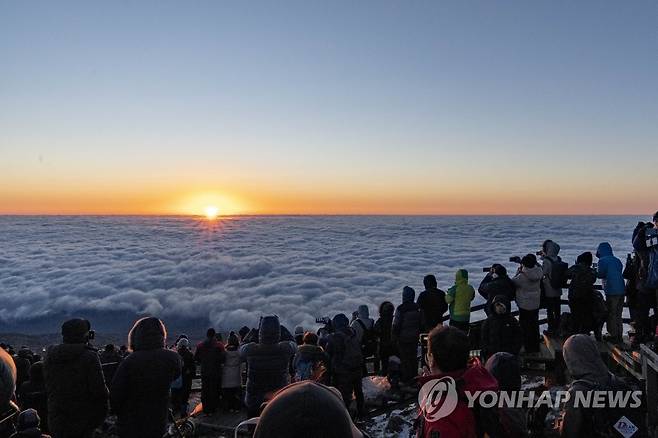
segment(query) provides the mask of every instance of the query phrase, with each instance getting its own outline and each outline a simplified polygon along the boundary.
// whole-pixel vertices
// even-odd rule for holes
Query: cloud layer
[[[211,222],[185,217],[0,217],[0,321],[5,327],[52,319],[53,332],[61,324],[61,314],[119,312],[132,317],[151,313],[169,321],[195,320],[201,325],[210,323],[224,330],[257,324],[259,315],[277,313],[288,326],[314,327],[315,317],[353,311],[361,304],[368,304],[372,315],[376,315],[379,303],[387,299],[398,305],[403,285],[409,285],[421,292],[423,275],[434,272],[442,289],[451,286],[456,269],[468,268],[474,287],[482,278],[481,267],[502,261],[512,270],[514,265],[506,262],[510,256],[536,252],[546,237],[561,243],[563,258],[571,264],[578,253],[588,250],[595,251],[598,242],[609,241],[622,261],[630,248],[630,236],[638,217],[296,217],[240,217]]]

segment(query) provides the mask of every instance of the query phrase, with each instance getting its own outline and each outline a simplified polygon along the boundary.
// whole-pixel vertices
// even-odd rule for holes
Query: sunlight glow
[[[205,214],[207,218],[207,219],[212,220],[216,218],[218,216],[219,210],[216,206],[207,206],[205,209]]]

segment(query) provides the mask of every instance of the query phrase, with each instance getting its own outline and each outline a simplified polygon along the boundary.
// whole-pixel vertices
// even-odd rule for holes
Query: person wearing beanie
[[[182,364],[182,368],[178,389],[172,384],[171,395],[172,409],[174,413],[183,417],[187,415],[188,409],[188,402],[191,391],[192,383],[196,373],[196,364],[192,353],[189,348],[190,343],[187,337],[180,337],[176,343],[175,349],[181,358]]]
[[[522,334],[520,326],[515,317],[510,314],[511,307],[510,303],[505,295],[495,296],[492,302],[492,311],[481,326],[481,356],[483,360],[496,353],[501,352],[506,352],[511,354],[518,355],[522,345]]]
[[[195,351],[194,356],[195,361],[201,364],[201,400],[203,408],[203,412],[208,415],[214,414],[219,406],[219,401],[221,386],[221,367],[225,359],[225,349],[224,344],[217,340],[215,328],[209,328],[206,333],[206,339],[198,344]]]
[[[578,256],[575,264],[568,269],[566,276],[569,281],[568,298],[571,315],[571,325],[570,329],[572,333],[589,335],[592,330],[599,336],[596,319],[593,312],[593,304],[595,295],[599,293],[594,290],[594,285],[596,281],[596,273],[592,267],[592,263],[593,257],[591,252],[585,252]]]
[[[294,336],[296,344],[299,346],[303,344],[304,329],[303,326],[296,326],[294,330]]]
[[[278,390],[290,383],[289,365],[297,347],[289,331],[280,325],[278,316],[274,315],[261,317],[258,332],[258,342],[252,341],[249,336],[245,337],[245,343],[239,349],[241,360],[247,362],[248,369],[246,386],[245,403],[250,418],[258,416],[259,409],[268,394]]]
[[[19,414],[16,428],[17,432],[10,437],[13,438],[50,438],[50,435],[43,434],[40,428],[40,417],[35,409],[27,409]]]
[[[365,359],[374,356],[377,352],[377,340],[374,328],[374,319],[370,318],[368,305],[359,305],[356,314],[358,317],[351,322],[350,326],[354,331],[360,344],[364,360],[363,374],[366,375],[367,371]]]
[[[278,391],[262,412],[254,433],[254,438],[362,438],[367,436],[354,425],[347,410],[342,402],[340,393],[334,388],[310,381],[304,381],[292,384]]]
[[[146,317],[136,321],[128,336],[128,345],[132,352],[119,366],[112,382],[110,392],[111,409],[117,414],[117,427],[119,438],[160,438],[165,434],[168,417],[169,392],[171,383],[180,376],[182,364],[180,356],[174,351],[166,349],[166,330],[162,321],[154,317]]]
[[[519,321],[523,334],[523,342],[525,353],[536,353],[540,351],[539,344],[540,335],[539,330],[538,317],[541,298],[541,281],[543,277],[543,269],[537,262],[535,254],[526,254],[522,259],[516,275],[511,279],[516,287],[516,301],[519,312]]]
[[[456,327],[467,334],[469,330],[471,301],[473,300],[475,293],[474,289],[468,282],[468,271],[461,269],[455,273],[455,283],[448,291],[446,297],[446,301],[449,305],[450,325]],[[491,287],[490,290],[493,291],[495,287]]]
[[[48,413],[47,408],[47,396],[43,373],[43,362],[39,361],[32,364],[29,370],[29,380],[23,383],[17,393],[19,403],[22,409],[34,408],[37,411],[41,420],[41,428],[48,432],[47,417]]]
[[[238,335],[234,332],[230,332],[227,341],[224,365],[222,369],[222,377],[221,382],[222,400],[224,405],[224,409],[230,412],[238,412],[241,408],[242,404],[240,400],[240,390],[242,382],[241,365],[239,346],[240,341]]]
[[[389,301],[383,301],[379,307],[379,318],[375,323],[374,330],[379,341],[378,346],[377,358],[378,360],[375,365],[375,370],[376,372],[380,370],[382,376],[388,376],[388,370],[389,358],[396,353],[392,338],[392,324],[395,308],[395,306]]]
[[[353,329],[349,325],[349,320],[345,314],[340,313],[334,316],[332,323],[334,331],[328,338],[326,349],[330,370],[330,382],[341,394],[345,405],[349,411],[352,401],[352,394],[356,395],[357,417],[365,415],[365,400],[362,387],[363,357],[360,344]]]
[[[14,422],[10,420],[18,414],[18,406],[12,401],[16,387],[16,369],[12,358],[7,351],[0,347],[0,419],[9,419],[0,424],[0,437],[10,436],[15,431],[14,426]]]
[[[108,392],[98,354],[89,344],[91,325],[87,320],[77,318],[66,321],[62,326],[63,344],[51,346],[47,349],[43,365],[46,390],[48,397],[48,425],[50,433],[55,437],[90,437],[94,429],[102,424],[106,416],[108,408]]]
[[[515,294],[516,286],[509,277],[506,268],[500,264],[493,264],[487,274],[481,282],[478,288],[478,292],[486,301],[484,310],[487,315],[492,311],[490,310],[491,302],[495,296],[504,295],[512,302],[515,298]]]
[[[425,290],[418,295],[417,303],[421,312],[422,332],[428,332],[437,325],[442,324],[442,318],[448,308],[445,297],[445,292],[438,288],[437,280],[435,276],[430,274],[425,276],[423,282]]]
[[[408,286],[404,286],[402,293],[402,304],[397,307],[394,314],[392,329],[392,336],[394,341],[397,345],[401,362],[401,383],[408,385],[412,385],[418,373],[417,349],[421,327],[421,314],[418,305],[414,302],[415,296],[415,290]]]

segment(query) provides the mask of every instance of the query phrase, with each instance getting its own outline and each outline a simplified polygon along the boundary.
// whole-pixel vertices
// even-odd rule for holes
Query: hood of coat
[[[457,285],[464,285],[468,283],[468,273],[469,272],[464,269],[460,269],[456,272],[455,277],[455,281]]]
[[[334,330],[346,329],[349,325],[349,320],[345,314],[340,313],[336,315],[335,315],[333,319],[332,318],[332,323]]]
[[[259,327],[259,344],[274,344],[278,343],[281,339],[281,327],[280,322],[278,316],[273,315],[262,317]]]
[[[544,250],[546,256],[553,258],[557,257],[560,251],[560,246],[556,243],[550,240],[546,242]]]
[[[538,281],[542,279],[543,277],[543,270],[541,266],[537,265],[531,268],[529,268],[524,266],[522,269],[527,278],[533,281]]]
[[[490,357],[485,364],[485,367],[489,372],[497,381],[501,390],[508,391],[519,390],[521,387],[521,379],[520,362],[517,356],[506,352],[499,352]]]
[[[368,320],[369,318],[369,309],[367,305],[360,305],[358,308],[358,315],[360,319],[364,320]]]
[[[402,302],[405,303],[409,302],[413,302],[415,298],[415,290],[409,286],[405,286],[403,289],[402,296]]]
[[[597,258],[601,258],[611,256],[613,256],[613,251],[611,245],[607,242],[603,242],[598,245],[598,246],[596,254]]]
[[[607,382],[609,372],[601,357],[598,347],[595,341],[589,336],[578,334],[568,338],[563,347],[563,354],[566,365],[570,373],[574,379],[584,379],[590,381],[601,383]]]
[[[496,295],[493,299],[491,303],[491,307],[494,311],[494,314],[502,316],[509,314],[511,310],[510,301],[505,295]],[[498,309],[504,309],[502,312],[499,312]]]
[[[380,305],[379,310],[380,317],[385,318],[389,317],[392,318],[394,313],[395,308],[393,304],[389,301],[385,301]]]
[[[166,330],[163,323],[158,318],[152,317],[146,317],[137,321],[129,333],[128,341],[130,349],[133,351],[151,350],[165,348],[166,342]]]

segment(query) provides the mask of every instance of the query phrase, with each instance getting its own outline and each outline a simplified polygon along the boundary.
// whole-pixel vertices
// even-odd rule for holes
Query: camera
[[[489,272],[491,271],[492,267],[491,266],[489,267],[484,267],[482,268],[482,272],[490,273]]]
[[[523,263],[521,257],[517,256],[514,256],[509,258],[509,261],[512,262],[519,264]]]
[[[329,317],[319,317],[315,319],[315,322],[318,324],[322,324],[327,325],[331,324],[331,318]]]
[[[544,255],[543,251],[538,251],[534,254],[537,256],[542,256]]]
[[[95,339],[95,331],[93,330],[89,330],[88,335],[88,340],[90,341]]]

